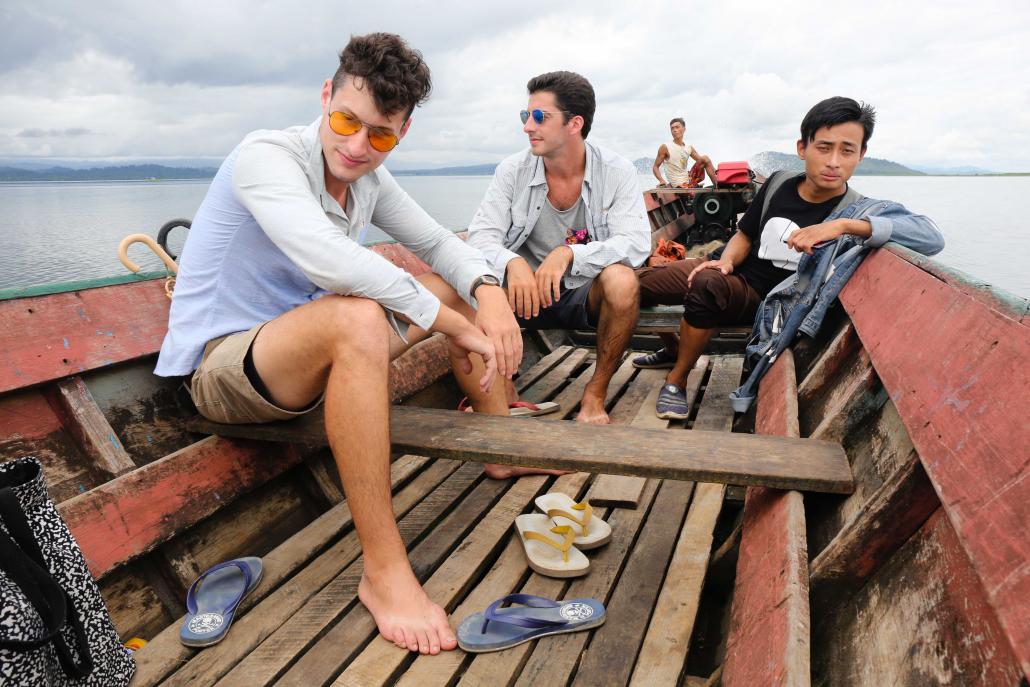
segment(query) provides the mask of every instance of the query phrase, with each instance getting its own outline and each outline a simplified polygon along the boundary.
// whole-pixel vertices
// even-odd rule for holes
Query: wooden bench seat
[[[698,431],[680,437],[663,431],[621,426],[592,426],[569,422],[550,425],[545,432],[530,429],[536,418],[514,421],[509,418],[414,407],[394,407],[391,413],[391,441],[395,450],[433,457],[522,466],[615,474],[842,493],[850,493],[853,479],[843,449],[836,443],[816,440]],[[249,425],[222,425],[198,417],[189,424],[193,431],[242,438],[324,445],[326,441],[323,418],[314,413],[290,422]]]

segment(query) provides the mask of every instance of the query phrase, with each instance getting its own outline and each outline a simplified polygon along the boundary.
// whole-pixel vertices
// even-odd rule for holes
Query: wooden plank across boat
[[[446,346],[438,337],[421,344],[392,365],[393,505],[416,574],[455,621],[514,591],[554,597],[593,596],[606,602],[610,621],[600,628],[490,654],[417,657],[377,638],[374,622],[357,600],[361,549],[316,417],[294,425],[235,428],[190,424],[196,413],[179,383],[150,374],[165,327],[167,304],[160,281],[115,280],[0,300],[0,461],[33,454],[42,460],[51,493],[80,543],[122,638],[144,637],[134,684],[358,685],[545,684],[1017,684],[1030,674],[1030,483],[1026,458],[1030,431],[1019,410],[1030,400],[1030,304],[891,246],[869,257],[846,288],[839,309],[815,341],[802,342],[778,361],[763,384],[754,416],[734,417],[725,394],[741,380],[741,355],[705,355],[688,379],[692,411],[687,422],[658,421],[651,408],[663,371],[634,369],[626,358],[613,379],[607,401],[614,428],[583,428],[569,421],[594,366],[590,349],[527,338],[527,366],[516,384],[527,401],[558,400],[564,412],[536,420],[470,416],[452,412],[459,392],[447,372]],[[570,583],[530,572],[510,524],[547,490],[587,499],[596,491],[611,495],[613,483],[632,492],[628,508],[600,506],[594,512],[613,526],[613,541],[590,554],[591,573]],[[177,642],[185,587],[209,565],[241,555],[262,555],[266,571],[223,643],[198,652]],[[569,475],[497,481],[484,478],[482,460],[578,469]],[[427,267],[397,245],[375,249],[415,274]],[[669,330],[677,314],[661,313],[652,325]],[[728,483],[752,486],[743,502]]]

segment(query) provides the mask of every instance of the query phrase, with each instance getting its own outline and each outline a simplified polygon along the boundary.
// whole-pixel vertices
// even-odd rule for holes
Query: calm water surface
[[[129,233],[140,232],[155,236],[162,223],[174,218],[191,218],[204,197],[210,181],[0,184],[0,289],[123,274],[125,270],[115,256],[119,240]],[[936,259],[1020,296],[1030,297],[1030,234],[1024,227],[1020,201],[1030,196],[1030,177],[857,177],[853,185],[867,196],[892,199],[935,219],[946,238],[946,248]],[[489,182],[489,177],[397,177],[403,188],[444,226],[457,231],[468,224]],[[148,271],[163,269],[159,261],[140,245],[129,251],[134,260]],[[641,189],[650,187],[654,180],[641,175]],[[383,235],[371,230],[368,241],[382,240]],[[172,236],[172,248],[181,246],[181,237]]]

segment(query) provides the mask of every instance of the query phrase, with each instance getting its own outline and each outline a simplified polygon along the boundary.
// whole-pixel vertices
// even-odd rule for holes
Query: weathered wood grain
[[[722,486],[702,483],[696,486],[691,504],[665,576],[665,580],[641,646],[629,684],[635,687],[646,687],[675,684],[685,664],[707,570],[715,525],[723,505]]]
[[[828,687],[899,685],[910,686],[937,685],[1014,686],[1023,684],[1021,670],[982,586],[944,513],[940,509],[848,602],[826,617],[827,622],[813,637],[813,684]]]
[[[364,606],[356,602],[358,585],[363,572],[362,560],[358,560],[344,571],[227,675],[219,684],[247,686],[264,685],[272,683],[308,685],[329,683],[377,632],[375,621]],[[442,490],[430,495],[412,511],[410,523],[398,523],[406,545],[425,535],[409,553],[409,560],[417,578],[423,583],[509,486],[509,481],[487,480],[478,483],[467,496]],[[465,465],[455,475],[467,472],[471,465]],[[439,519],[454,504],[454,510]]]
[[[591,556],[591,568],[589,574],[572,582],[561,598],[595,598],[603,601],[609,598],[651,508],[659,487],[659,480],[648,480],[641,506],[636,510],[614,509],[607,518],[613,529],[612,540]],[[514,649],[509,651],[518,658],[518,664],[508,666],[518,678],[513,683],[522,687],[546,684],[567,684],[573,674],[592,633],[581,632],[563,635],[560,641],[539,641],[526,646],[528,654]],[[500,674],[492,670],[484,670],[505,659],[501,653],[478,655],[459,684],[496,685]]]
[[[631,684],[642,686],[654,684],[675,684],[685,665],[705,579],[713,538],[714,529],[724,501],[725,487],[719,484],[702,483],[695,486],[694,497],[666,574],[665,580],[631,677]],[[727,432],[731,430],[734,415],[731,404],[726,403],[726,394],[738,385],[743,361],[739,356],[721,356],[714,360],[707,387],[697,412],[695,427]],[[708,359],[703,356],[687,378],[686,391],[691,405],[708,368]],[[656,419],[653,415],[643,422],[651,423]]]
[[[260,442],[235,441],[210,437],[173,454],[123,475],[59,505],[59,510],[79,544],[93,575],[99,578],[118,565],[150,550],[254,488],[291,467],[300,459],[283,447]]]
[[[391,411],[391,441],[395,450],[436,457],[501,464],[617,474],[846,493],[852,489],[851,476],[843,450],[836,444],[816,440],[693,431],[680,434],[622,426],[588,426],[577,423],[553,423],[545,433],[532,431],[533,417],[514,422],[508,418],[432,409],[396,407]],[[295,440],[313,444],[324,440],[324,424],[313,414],[298,421],[261,425],[222,425],[198,419],[190,424],[197,431],[278,441]]]
[[[495,600],[520,589],[521,584],[529,574],[522,543],[513,535],[505,549],[482,580],[450,615],[452,627],[457,627],[464,618],[476,612],[480,612]],[[463,663],[468,657],[462,651],[443,652],[436,656],[419,656],[398,678],[397,687],[443,687],[451,683]],[[572,498],[578,500],[589,476],[585,473],[571,473],[557,478],[549,493],[565,493]],[[534,590],[530,587],[523,588],[522,592],[556,597],[565,581],[537,576],[540,581],[554,586],[555,590]]]
[[[795,491],[784,492],[770,489],[749,489],[746,499],[726,658],[723,664],[722,684],[731,687],[738,685],[810,685],[809,580],[804,506],[801,494]],[[796,378],[792,353],[789,349],[782,354],[763,379],[759,389],[756,431],[784,436],[799,436]]]
[[[810,567],[810,583],[813,626],[818,625],[818,619],[828,617],[833,607],[842,603],[857,590],[915,533],[939,506],[940,502],[914,451],[906,463],[899,467],[862,509],[813,560]]]
[[[232,633],[215,648],[203,651],[204,660],[227,659],[230,665],[259,641],[254,638],[265,636],[338,573],[339,569],[358,556],[359,546],[353,533],[338,540],[341,535],[353,526],[349,506],[344,502],[331,509],[263,558],[263,581],[241,603],[240,610],[245,616],[234,624]],[[137,669],[132,683],[133,687],[148,687],[157,683],[184,664],[197,652],[181,645],[178,634],[184,617],[180,617],[134,655]],[[460,465],[454,462],[437,461],[393,496],[393,511],[401,516],[427,493],[436,487]],[[397,490],[427,465],[428,459],[414,456],[401,456],[391,465],[391,488]],[[247,613],[270,595],[271,599],[252,613]]]
[[[165,295],[162,280],[153,280],[43,296],[0,301],[0,393],[14,389],[57,379],[102,366],[130,360],[157,352],[166,331],[169,301]]]
[[[360,546],[356,533],[352,530],[251,611],[235,622],[232,633],[216,646],[205,649],[163,683],[169,685],[215,684],[218,680],[235,669],[239,675],[253,671],[264,675],[271,666],[265,661],[277,662],[275,648],[293,657],[330,622],[354,602],[361,573]],[[416,539],[450,502],[470,489],[481,475],[481,467],[464,464],[438,483],[435,465],[400,492],[392,505],[409,509],[397,523],[406,545]],[[451,467],[444,465],[440,471],[447,472]]]
[[[1026,460],[1030,429],[1024,414],[1009,409],[1028,407],[1030,393],[1030,334],[1025,305],[1014,307],[970,294],[957,280],[929,274],[890,251],[877,251],[864,262],[840,296],[884,385],[902,417],[945,510],[981,580],[1025,673],[1030,674],[1030,557],[1030,539],[1025,532],[1030,519],[1030,463]],[[903,324],[894,316],[904,312]]]
[[[551,369],[537,379],[523,383],[521,378],[516,385],[522,399],[531,402],[537,402],[548,400],[553,393],[567,382],[577,368],[584,364],[589,355],[589,351],[582,349],[575,349]],[[560,413],[560,417],[568,414],[569,410],[563,403]]]
[[[621,475],[600,475],[592,486],[591,503],[603,506],[636,508],[646,482],[645,478]],[[658,418],[655,414],[655,404],[662,388],[665,374],[664,370],[655,370],[643,369],[634,380],[634,388],[645,392],[646,396],[636,405],[635,414],[628,424],[641,428],[663,429],[669,426],[669,421]],[[685,386],[688,407],[693,404],[700,386],[701,379],[708,364],[708,357],[702,356],[688,376],[688,380]],[[624,406],[624,412],[632,412],[630,408]]]
[[[181,600],[189,586],[202,572],[218,563],[243,556],[263,556],[314,520],[316,512],[307,507],[306,496],[290,475],[278,478],[243,496],[163,546],[157,555],[166,560]]]
[[[520,374],[514,383],[517,390],[522,392],[532,385],[549,372],[577,349],[568,345],[563,345],[555,348],[547,353],[528,369]]]
[[[608,600],[606,608],[607,622],[595,631],[571,684],[579,686],[607,684],[627,684],[635,664],[631,657],[636,655],[646,632],[651,611],[654,607],[670,559],[695,485],[677,481],[664,481],[654,502],[653,511],[633,548],[619,581]]]
[[[117,476],[134,469],[136,465],[125,450],[110,424],[100,409],[81,377],[75,376],[55,383],[51,397],[52,403],[65,428],[74,439],[81,450],[93,463],[96,468],[110,476]]]
[[[455,551],[445,560],[424,585],[425,592],[437,603],[446,608],[452,607],[472,586],[492,552],[503,545],[507,535],[511,532],[514,519],[532,505],[532,500],[540,493],[546,482],[545,476],[528,476],[519,479],[477,524]],[[335,687],[365,687],[388,684],[406,662],[412,658],[411,653],[378,636],[351,662],[333,683]]]

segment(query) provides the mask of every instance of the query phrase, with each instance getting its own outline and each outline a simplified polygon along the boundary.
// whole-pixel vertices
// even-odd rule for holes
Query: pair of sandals
[[[589,569],[589,561],[582,551],[599,547],[610,541],[612,531],[610,525],[602,519],[593,517],[593,510],[588,501],[577,503],[568,495],[560,493],[548,493],[537,498],[534,503],[543,513],[524,514],[516,517],[515,523],[529,565],[534,571],[549,577],[567,578],[585,575]]]

